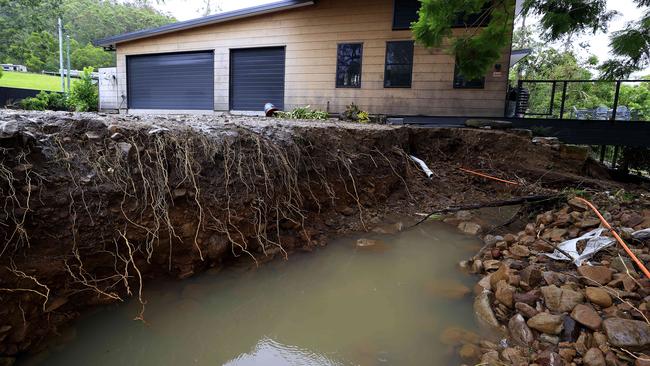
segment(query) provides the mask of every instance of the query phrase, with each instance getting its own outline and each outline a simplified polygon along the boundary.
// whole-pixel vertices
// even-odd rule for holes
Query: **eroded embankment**
[[[146,281],[163,275],[184,278],[235,259],[259,263],[277,256],[287,257],[292,250],[325,244],[329,235],[346,231],[372,229],[387,214],[409,214],[462,203],[488,201],[500,198],[543,193],[571,181],[599,184],[581,176],[586,159],[532,144],[527,136],[488,131],[451,129],[419,129],[334,123],[290,122],[260,119],[125,117],[89,114],[4,112],[0,112],[0,196],[3,208],[0,212],[0,234],[4,239],[0,252],[0,355],[11,356],[29,350],[38,350],[43,341],[87,306],[122,301],[131,296],[139,298],[146,318],[146,299],[139,297]],[[461,165],[528,183],[519,187],[506,187],[459,172]],[[429,181],[407,155],[414,154],[428,163],[436,175]]]

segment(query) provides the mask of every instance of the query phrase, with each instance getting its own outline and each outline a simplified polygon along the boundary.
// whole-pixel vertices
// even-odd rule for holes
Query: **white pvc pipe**
[[[427,176],[430,180],[434,174],[428,167],[424,161],[414,156],[410,155],[410,158],[420,166],[423,171]]]

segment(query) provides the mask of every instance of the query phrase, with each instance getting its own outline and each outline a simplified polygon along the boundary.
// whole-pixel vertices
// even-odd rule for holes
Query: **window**
[[[493,4],[488,1],[483,7],[482,11],[475,13],[468,14],[464,13],[458,13],[451,27],[459,28],[457,27],[480,27],[487,26],[491,19],[489,12]]]
[[[337,52],[337,62],[336,85],[337,88],[361,88],[361,82],[362,57],[363,49],[363,44],[359,43],[352,43],[348,44],[339,44]]]
[[[479,78],[480,79],[466,80],[458,71],[458,65],[455,65],[453,87],[457,89],[483,89],[485,84],[485,77]]]
[[[418,12],[421,6],[420,0],[394,0],[393,26],[393,30],[403,30],[410,29],[411,23],[416,22],[419,18]],[[490,22],[490,17],[487,13],[492,5],[493,5],[491,1],[487,1],[481,12],[469,14],[459,13],[453,21],[452,27],[480,27],[485,26]]]
[[[393,30],[403,30],[410,29],[411,24],[419,19],[418,11],[419,11],[421,4],[420,0],[394,0],[393,26]]]
[[[384,87],[388,88],[393,87],[410,88],[412,81],[413,58],[414,48],[414,41],[393,41],[387,43],[385,65]]]
[[[394,0],[393,17],[393,30],[402,30],[411,28],[411,23],[417,21],[419,17],[418,12],[422,3],[418,0]]]

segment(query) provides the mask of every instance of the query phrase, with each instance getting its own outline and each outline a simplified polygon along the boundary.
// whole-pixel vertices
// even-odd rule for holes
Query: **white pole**
[[[62,22],[61,18],[58,18],[58,27],[59,49],[59,58],[61,82],[61,91],[65,93],[65,83],[63,58],[63,47],[62,26]]]
[[[66,37],[66,44],[67,52],[66,50],[67,68],[67,86],[68,94],[70,91],[70,87],[71,87],[70,83],[71,71],[70,48],[70,37],[68,34]]]

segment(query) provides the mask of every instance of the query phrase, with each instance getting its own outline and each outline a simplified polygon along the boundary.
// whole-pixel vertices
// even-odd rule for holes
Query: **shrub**
[[[91,75],[93,71],[93,67],[86,67],[83,71],[80,80],[76,80],[73,84],[70,92],[69,101],[71,107],[80,112],[89,111],[97,111],[99,103],[99,99],[98,88],[93,84]]]
[[[28,110],[45,110],[64,111],[68,110],[68,102],[66,96],[62,94],[54,92],[49,93],[45,91],[42,91],[34,97],[27,98],[23,99],[20,103],[21,108]]]
[[[321,120],[325,120],[329,118],[329,114],[324,111],[313,109],[308,105],[304,107],[298,107],[294,109],[290,112],[276,112],[276,117],[280,118],[291,119],[300,119]]]
[[[368,112],[361,110],[354,102],[346,107],[346,109],[341,116],[344,120],[361,122],[362,123],[368,123],[370,120],[370,116]]]
[[[41,97],[43,92],[40,92],[36,97],[32,97],[26,98],[20,101],[20,105],[22,109],[29,110],[47,110],[47,100]]]

